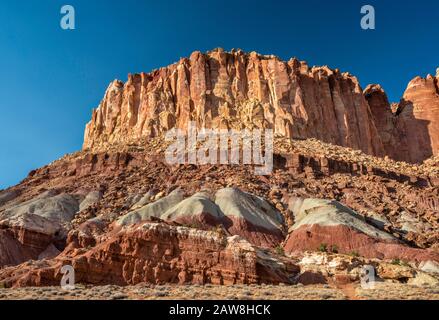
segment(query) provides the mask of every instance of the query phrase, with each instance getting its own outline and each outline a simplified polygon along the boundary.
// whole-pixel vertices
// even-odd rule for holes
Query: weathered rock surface
[[[413,285],[437,285],[437,269],[439,249],[439,170],[437,156],[417,165],[370,156],[376,155],[417,162],[436,154],[437,96],[437,77],[417,78],[411,82],[400,104],[390,104],[383,89],[377,85],[368,86],[363,93],[355,77],[326,67],[310,67],[294,59],[284,63],[275,57],[232,51],[215,50],[205,54],[197,52],[173,65],[147,74],[130,75],[127,83],[116,81],[111,84],[86,129],[83,151],[65,157],[30,173],[20,184],[0,193],[0,286],[30,286],[59,285],[61,265],[70,264],[76,269],[77,281],[94,285],[108,284],[129,285],[144,282],[156,284],[169,283],[192,284],[319,283],[334,284],[358,282],[361,265],[372,264],[383,281],[396,281]],[[273,128],[276,134],[273,173],[266,176],[253,176],[251,166],[202,165],[169,165],[164,161],[163,152],[167,145],[160,136],[172,127],[185,128],[190,119],[200,127],[237,129],[248,128]],[[289,201],[295,197],[308,199],[296,208]]]
[[[406,261],[439,261],[439,253],[429,250],[413,248],[404,245],[388,233],[380,230],[368,223],[355,212],[335,201],[312,199],[298,199],[291,199],[291,208],[295,217],[295,224],[290,228],[288,237],[285,243],[285,251],[291,253],[316,250],[359,255],[370,258],[391,259],[400,259]]]
[[[5,192],[17,192],[16,196],[0,207],[0,216],[8,216],[5,221],[23,221],[22,226],[42,226],[50,220],[42,216],[66,219],[62,230],[70,230],[66,240],[62,231],[56,238],[56,228],[46,227],[37,230],[52,230],[50,236],[37,234],[26,228],[4,226],[0,233],[3,256],[0,278],[6,286],[59,285],[61,264],[74,264],[83,282],[94,284],[129,284],[138,281],[179,283],[181,278],[190,283],[216,281],[247,283],[261,279],[267,282],[332,283],[358,282],[358,268],[366,263],[364,256],[376,259],[375,268],[389,258],[417,264],[426,261],[419,269],[431,270],[431,262],[437,261],[438,221],[434,210],[437,188],[425,174],[431,172],[429,166],[407,166],[387,160],[368,157],[358,152],[307,140],[295,142],[276,156],[275,171],[269,176],[254,176],[250,166],[168,166],[159,154],[138,150],[121,150],[95,154],[83,152],[68,156],[33,172],[22,183]],[[288,207],[292,196],[335,199],[355,210],[356,215],[351,212],[340,222],[335,218],[335,226],[315,224],[310,230],[313,237],[310,241],[300,228],[292,232],[283,250],[281,244],[285,237],[284,230],[298,222]],[[351,254],[356,251],[359,257],[334,257],[320,263],[296,259],[308,250],[316,252],[324,241],[330,256],[333,243],[337,243],[337,252]],[[238,255],[250,255],[243,248],[251,247],[251,258],[256,254],[256,276],[253,267],[246,267],[242,257],[233,263],[227,259],[234,254],[231,247],[241,248]],[[411,283],[433,283],[435,279],[432,273],[411,270]],[[187,234],[215,235],[223,244],[195,240]],[[140,215],[124,226],[115,224],[134,212]],[[144,222],[144,218],[168,220],[168,224]],[[156,230],[143,230],[141,225],[164,225]],[[67,200],[74,198],[74,210],[68,211]],[[299,242],[291,244],[290,240],[297,230]],[[182,270],[182,261],[187,261],[187,277]],[[228,237],[237,233],[249,241]],[[388,281],[409,281],[405,278],[394,279]],[[243,273],[230,275],[232,269]],[[143,261],[140,268],[136,264],[137,259]],[[253,244],[271,248],[261,249]],[[190,230],[179,234],[177,230]],[[213,269],[218,276],[213,279]],[[163,148],[158,144],[153,148]]]
[[[183,227],[178,227],[155,223],[145,223],[124,228],[98,240],[98,245],[88,250],[80,246],[79,234],[72,234],[69,238],[69,245],[62,255],[53,260],[35,263],[29,262],[15,268],[6,268],[0,271],[0,283],[7,287],[59,285],[61,277],[60,270],[63,264],[71,264],[75,270],[77,283],[126,285],[146,282],[158,284],[162,283],[197,284],[211,283],[216,284],[286,283],[291,282],[294,274],[298,272],[298,267],[285,259],[281,260],[237,237],[227,237],[216,232],[206,231]]]
[[[51,192],[45,192],[30,200],[19,204],[8,207],[0,213],[0,230],[1,228],[0,244],[2,255],[0,259],[0,267],[6,265],[13,265],[21,263],[30,259],[37,259],[41,256],[52,256],[56,255],[51,248],[57,246],[63,248],[63,243],[69,229],[69,224],[79,209],[79,196],[74,196],[67,194],[63,194],[55,195]]]
[[[283,226],[284,220],[282,215],[263,199],[235,188],[225,188],[217,191],[213,198],[206,192],[199,192],[185,199],[181,189],[174,190],[167,196],[129,213],[118,219],[117,224],[123,226],[149,220],[153,218],[159,218],[165,221],[176,222],[181,224],[204,229],[209,229],[220,226],[231,235],[239,235],[255,245],[266,247],[275,247],[284,239]]]
[[[398,121],[397,125],[400,135],[403,137],[401,145],[403,153],[398,152],[395,156],[399,156],[400,159],[412,162],[419,162],[439,153],[439,88],[438,84],[439,78],[428,75],[426,78],[416,77],[409,83],[398,108]]]
[[[394,159],[416,163],[421,162],[439,153],[439,97],[438,76],[434,77],[429,75],[425,78],[417,77],[410,81],[404,94],[400,102],[395,110],[392,109],[382,88],[378,85],[368,86],[364,92],[367,99],[386,154]]]
[[[127,82],[115,81],[110,84],[100,105],[93,113],[92,119],[85,131],[84,149],[98,149],[103,146],[114,143],[138,142],[142,138],[158,136],[173,127],[186,128],[189,121],[194,121],[200,127],[213,128],[272,128],[276,134],[287,137],[304,138],[314,137],[331,143],[360,149],[370,154],[382,155],[384,151],[382,144],[374,124],[369,107],[356,78],[349,74],[323,67],[308,67],[306,62],[295,59],[285,62],[274,56],[264,56],[253,52],[249,54],[239,51],[225,52],[220,48],[207,53],[195,52],[189,58],[147,74],[130,75]]]
[[[260,128],[272,128],[276,135],[288,138],[316,138],[322,141],[363,151],[371,155],[384,156],[411,162],[421,162],[438,153],[439,143],[439,102],[438,77],[416,78],[411,81],[399,105],[393,110],[382,88],[378,85],[370,85],[363,92],[355,76],[326,67],[308,67],[307,63],[294,58],[286,62],[274,56],[266,56],[255,53],[245,53],[240,50],[227,52],[220,48],[206,53],[195,52],[188,58],[182,58],[179,62],[152,72],[130,75],[126,83],[116,80],[110,84],[101,103],[94,112],[85,130],[84,149],[101,150],[113,144],[141,143],[144,139],[159,136],[174,127],[186,129],[189,121],[194,121],[198,127],[227,129]]]

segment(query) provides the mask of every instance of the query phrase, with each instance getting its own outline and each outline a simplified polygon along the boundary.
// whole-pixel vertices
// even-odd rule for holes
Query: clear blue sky
[[[0,189],[18,183],[31,170],[81,148],[84,127],[91,115],[91,109],[98,105],[109,82],[117,78],[125,81],[128,73],[146,71],[172,63],[196,50],[206,51],[216,47],[235,48],[280,56],[283,60],[294,56],[308,61],[310,65],[324,65],[350,72],[358,77],[363,87],[370,83],[381,83],[392,101],[398,101],[409,80],[415,76],[434,72],[439,65],[439,0],[423,0],[398,2],[394,0],[334,1],[319,0],[249,1],[208,1],[74,0],[2,0],[0,4],[0,135]],[[373,4],[376,10],[376,31],[363,31],[360,27],[360,7],[365,4]],[[65,31],[58,26],[61,18],[60,9],[63,4],[72,4],[76,10],[76,31]]]

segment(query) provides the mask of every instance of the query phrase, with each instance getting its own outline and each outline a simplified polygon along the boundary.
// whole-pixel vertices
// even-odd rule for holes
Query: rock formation
[[[369,107],[356,78],[349,74],[323,67],[308,67],[306,63],[295,59],[285,62],[274,56],[264,56],[253,52],[249,54],[239,51],[225,52],[221,48],[207,53],[194,52],[189,59],[182,59],[177,63],[150,73],[130,75],[127,82],[115,81],[110,84],[100,105],[93,113],[91,122],[86,126],[84,145],[84,149],[95,149],[107,144],[126,142],[137,142],[142,138],[158,136],[173,127],[186,128],[189,121],[195,121],[199,127],[230,128],[236,129],[257,127],[273,129],[275,134],[287,137],[304,138],[314,137],[331,143],[360,149],[370,154],[382,155],[384,150],[371,116]]]
[[[245,53],[240,50],[227,52],[220,48],[206,53],[195,52],[188,58],[182,58],[179,62],[152,72],[129,75],[127,83],[116,80],[110,84],[100,105],[93,112],[92,119],[86,126],[83,149],[99,150],[113,144],[128,143],[140,144],[144,139],[159,136],[174,127],[186,129],[189,121],[194,121],[199,127],[228,129],[257,128],[272,128],[276,135],[291,138],[316,138],[322,141],[361,150],[375,156],[388,156],[397,160],[420,162],[438,153],[439,138],[438,101],[438,77],[429,76],[425,79],[418,77],[411,81],[399,105],[393,110],[388,101],[385,93],[379,85],[370,85],[363,92],[357,79],[353,76],[327,67],[308,67],[307,63],[294,58],[286,62],[274,56],[266,56],[255,53]]]
[[[272,208],[270,204],[263,199],[234,188],[225,188],[217,191],[212,199],[207,192],[199,192],[185,199],[181,189],[174,190],[167,196],[128,213],[117,220],[117,224],[123,226],[149,220],[154,217],[165,221],[172,222],[208,230],[214,227],[221,227],[230,235],[239,235],[255,245],[263,247],[276,247],[284,239],[283,228],[283,217],[279,212]]]
[[[218,49],[204,54],[197,52],[173,65],[145,74],[130,75],[127,83],[113,81],[86,129],[83,150],[66,156],[30,173],[21,183],[0,192],[0,287],[60,285],[62,265],[73,265],[77,282],[90,285],[185,284],[231,284],[292,283],[342,285],[360,280],[362,265],[372,266],[381,280],[419,285],[438,285],[439,257],[438,77],[416,78],[409,85],[400,104],[390,104],[384,91],[379,85],[369,85],[363,92],[354,76],[324,67],[309,68],[305,62],[294,59],[284,62],[275,57],[235,51],[228,53]],[[169,144],[161,135],[173,127],[185,129],[189,120],[201,127],[230,129],[253,128],[272,128],[275,132],[273,162],[273,171],[268,175],[253,175],[253,165],[193,164],[171,165],[165,161],[164,151]],[[412,164],[391,159],[421,162],[432,155],[437,155],[422,163]]]
[[[0,272],[0,276],[7,287],[54,285],[59,284],[62,276],[60,269],[65,263],[74,266],[77,282],[99,285],[106,284],[127,285],[147,282],[158,284],[166,283],[187,284],[221,284],[290,283],[299,269],[288,261],[273,257],[236,236],[228,238],[213,231],[205,231],[184,227],[178,227],[155,223],[145,223],[124,228],[117,232],[98,241],[98,245],[87,251],[80,243],[90,243],[80,237],[93,237],[92,235],[75,232],[69,236],[69,244],[63,254],[48,262],[26,263],[18,268],[6,268]]]
[[[285,251],[290,253],[316,250],[348,254],[354,253],[368,258],[393,259],[408,261],[439,261],[439,253],[432,251],[412,248],[402,245],[396,238],[366,222],[355,212],[335,201],[316,199],[304,199],[298,198],[291,201],[292,210],[295,216],[295,224],[290,228],[290,232],[285,244]]]
[[[438,85],[439,75],[435,77],[429,75],[425,78],[415,77],[409,84],[400,102],[395,110],[392,109],[383,90],[378,85],[368,86],[364,92],[370,106],[376,126],[385,150],[385,154],[396,160],[412,162],[421,162],[439,153],[439,89]]]

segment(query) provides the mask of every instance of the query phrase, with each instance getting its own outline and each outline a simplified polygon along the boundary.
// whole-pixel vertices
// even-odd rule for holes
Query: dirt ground
[[[110,285],[106,286],[89,286],[77,285],[74,290],[67,291],[59,287],[51,287],[8,289],[0,289],[0,300],[122,300],[126,299],[133,300],[216,300],[337,300],[414,300],[439,300],[439,287],[426,286],[420,287],[394,283],[377,283],[373,289],[362,289],[360,285],[352,285],[338,288],[327,285],[313,285],[309,286],[297,285],[238,285],[230,286],[196,285],[181,286],[173,285],[141,285],[122,287]]]

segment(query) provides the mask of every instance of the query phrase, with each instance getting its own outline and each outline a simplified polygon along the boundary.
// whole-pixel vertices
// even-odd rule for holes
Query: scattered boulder
[[[438,274],[439,276],[439,263],[435,261],[422,261],[418,267],[419,269],[420,270],[424,272]]]

